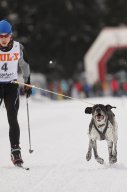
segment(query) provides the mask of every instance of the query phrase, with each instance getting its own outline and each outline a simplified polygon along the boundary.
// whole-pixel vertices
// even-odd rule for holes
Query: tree
[[[127,23],[127,13],[126,15],[127,11],[126,0],[106,0],[105,7],[106,7],[105,18],[104,16],[105,23],[106,25],[111,26],[126,25]]]
[[[79,62],[82,62],[84,55],[88,48],[96,37],[100,30],[103,26],[103,20],[101,16],[101,9],[99,5],[97,0],[93,0],[92,3],[88,0],[52,0],[40,0],[36,1],[32,0],[21,0],[23,1],[15,0],[8,0],[5,13],[3,16],[9,18],[14,26],[15,33],[15,37],[23,43],[27,45],[30,57],[30,61],[32,70],[37,71],[44,73],[47,73],[49,68],[49,62],[51,59],[55,61],[55,65],[56,69],[60,72],[62,77],[63,76],[67,78],[72,77],[77,71],[77,66]]]

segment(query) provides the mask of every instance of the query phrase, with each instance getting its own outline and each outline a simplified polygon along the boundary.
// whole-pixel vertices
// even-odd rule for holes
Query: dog
[[[110,105],[97,104],[92,107],[88,107],[85,109],[85,113],[88,114],[92,114],[92,118],[90,123],[89,126],[88,134],[89,136],[89,144],[88,151],[86,155],[86,160],[88,161],[91,159],[92,155],[92,150],[93,148],[94,156],[95,158],[98,163],[103,164],[104,164],[104,160],[100,157],[99,156],[97,150],[97,140],[105,140],[107,141],[109,157],[109,163],[112,164],[117,162],[117,142],[118,138],[117,131],[118,128],[114,113],[110,110],[113,108],[117,108]]]

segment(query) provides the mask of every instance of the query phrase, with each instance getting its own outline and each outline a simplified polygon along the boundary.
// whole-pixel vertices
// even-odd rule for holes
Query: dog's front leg
[[[89,144],[88,151],[86,155],[86,160],[89,161],[91,159],[92,155],[92,141],[93,140],[89,139]]]
[[[117,162],[117,141],[116,141],[112,144],[114,144],[114,149],[112,153],[113,153],[114,164],[115,163]]]
[[[114,136],[113,141],[113,149],[112,153],[114,158],[114,163],[118,162],[117,161],[117,147],[118,133],[117,131],[118,127],[116,120],[115,122],[114,129],[113,138]]]
[[[92,145],[94,153],[95,158],[98,163],[103,164],[104,162],[104,160],[98,156],[97,149],[97,147],[96,140],[92,140]]]
[[[107,141],[108,145],[109,157],[109,163],[111,164],[116,163],[117,159],[116,155],[117,157],[117,150],[116,152],[117,148],[116,150],[116,145],[114,145],[114,151],[113,148],[113,142],[111,141]]]
[[[114,142],[114,146],[113,155],[114,156],[117,158],[117,142],[118,141]]]
[[[107,141],[108,146],[109,158],[109,163],[111,163],[112,165],[113,161],[113,153],[112,155],[113,149],[113,142],[111,141]]]

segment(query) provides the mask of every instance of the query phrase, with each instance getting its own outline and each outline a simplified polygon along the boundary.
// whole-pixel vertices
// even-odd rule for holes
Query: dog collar
[[[102,125],[98,125],[98,128],[103,127],[101,126],[105,126],[105,124],[100,124]]]

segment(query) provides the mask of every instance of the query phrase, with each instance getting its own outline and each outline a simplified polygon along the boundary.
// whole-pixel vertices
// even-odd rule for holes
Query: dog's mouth
[[[97,121],[100,121],[104,119],[104,115],[100,114],[99,112],[95,117]]]

